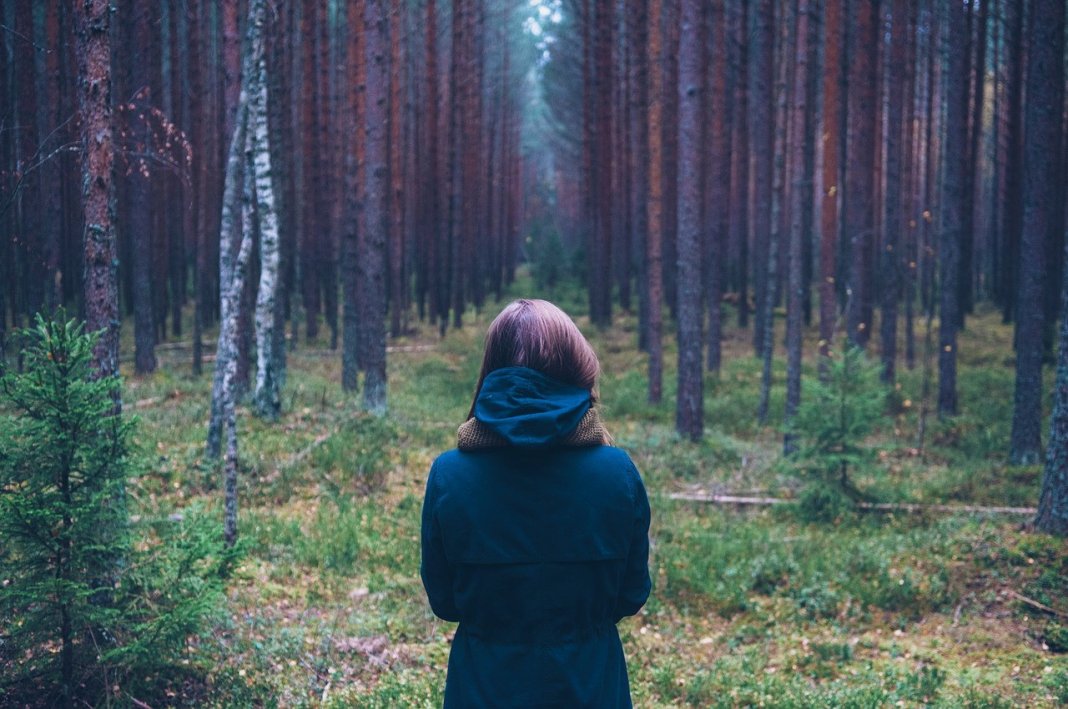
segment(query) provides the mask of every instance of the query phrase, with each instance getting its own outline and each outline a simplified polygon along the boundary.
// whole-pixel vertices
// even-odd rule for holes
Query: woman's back
[[[648,553],[649,505],[640,476],[625,452],[612,447],[594,406],[599,363],[592,348],[567,315],[547,301],[517,300],[507,306],[489,327],[481,372],[469,418],[458,431],[458,448],[437,458],[429,475],[422,519],[422,579],[433,610],[438,617],[459,623],[451,648],[445,694],[445,707],[585,707],[612,709],[631,706],[625,658],[615,623],[639,610],[649,594]]]

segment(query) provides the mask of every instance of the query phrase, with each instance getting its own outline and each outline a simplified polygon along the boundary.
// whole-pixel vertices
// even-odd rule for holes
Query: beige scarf
[[[559,445],[565,447],[581,447],[611,444],[612,439],[603,425],[596,409],[592,406],[582,418],[576,428],[566,437],[560,441]],[[508,441],[475,418],[471,418],[460,426],[457,433],[458,448],[463,451],[470,451],[510,446]]]

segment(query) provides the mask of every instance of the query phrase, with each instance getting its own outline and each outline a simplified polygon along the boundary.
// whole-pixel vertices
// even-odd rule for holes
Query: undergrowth
[[[1061,542],[1022,530],[1019,517],[858,513],[811,524],[780,508],[755,511],[673,500],[667,494],[681,490],[797,497],[799,481],[779,464],[785,367],[774,360],[770,426],[756,425],[761,363],[751,355],[750,333],[726,323],[722,371],[706,380],[704,439],[695,444],[674,434],[674,341],[665,337],[664,400],[647,404],[646,356],[636,348],[637,317],[617,310],[612,328],[593,329],[584,316],[585,294],[565,279],[552,286],[552,298],[575,315],[602,360],[600,395],[606,426],[643,472],[653,507],[653,595],[641,614],[620,624],[636,707],[1053,706],[1068,701],[1067,625],[1055,613],[1068,613],[1068,551]],[[436,326],[417,323],[407,336],[391,341],[389,415],[382,421],[359,413],[359,395],[341,391],[339,358],[323,341],[292,346],[281,421],[267,425],[239,407],[242,454],[240,528],[247,555],[228,588],[228,617],[189,643],[212,668],[200,694],[168,700],[212,706],[440,707],[452,626],[431,616],[419,580],[419,515],[427,470],[436,455],[455,444],[455,427],[466,417],[479,367],[483,334],[498,305],[465,312],[465,327],[439,338]],[[979,313],[960,336],[960,417],[941,423],[929,412],[923,449],[918,448],[923,368],[901,368],[898,384],[862,443],[871,455],[852,477],[858,488],[886,501],[1033,505],[1038,493],[1039,469],[1009,467],[1006,459],[1012,380],[1008,330],[993,313]],[[221,519],[219,474],[202,450],[210,378],[189,375],[187,349],[162,352],[159,373],[127,381],[126,400],[142,419],[139,443],[153,470],[130,487],[146,513],[161,518],[197,503]],[[807,332],[804,388],[814,375],[815,332]],[[522,278],[507,296],[532,296],[530,278]]]

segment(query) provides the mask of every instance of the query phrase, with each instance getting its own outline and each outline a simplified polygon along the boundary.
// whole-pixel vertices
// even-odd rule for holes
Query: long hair
[[[468,418],[474,415],[474,407],[486,376],[494,370],[512,366],[520,366],[536,370],[558,381],[589,390],[592,398],[596,402],[596,384],[600,369],[598,359],[591,346],[568,315],[549,301],[534,299],[519,299],[508,304],[494,320],[487,331],[482,365]]]

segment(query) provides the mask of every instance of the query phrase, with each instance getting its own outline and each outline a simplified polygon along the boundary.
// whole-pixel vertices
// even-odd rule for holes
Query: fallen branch
[[[1012,589],[1008,589],[1007,592],[1010,596],[1033,608],[1060,617],[1068,617],[1068,613],[1055,609],[1023,595]]]
[[[860,510],[878,512],[925,512],[1011,514],[1032,516],[1037,513],[1036,508],[1027,507],[929,504],[905,503],[870,503],[862,502],[857,505]],[[666,495],[670,499],[683,501],[702,502],[713,504],[748,506],[769,506],[793,503],[792,500],[780,498],[706,494],[677,492]]]

